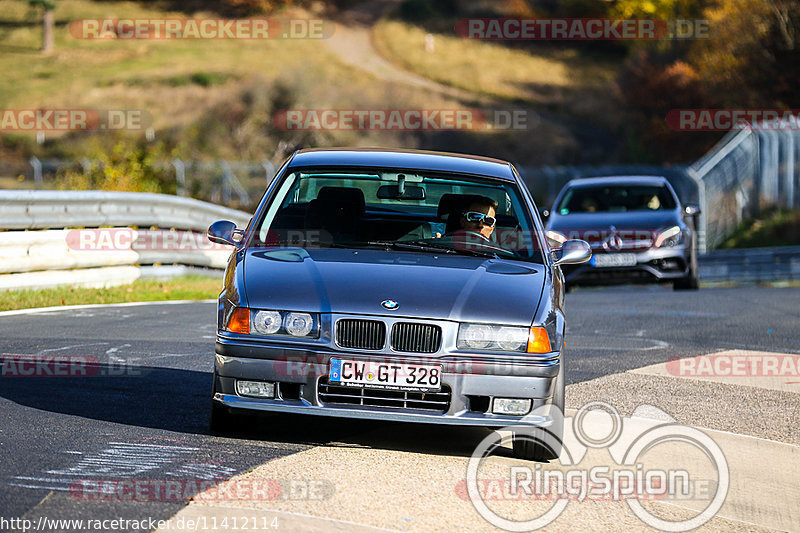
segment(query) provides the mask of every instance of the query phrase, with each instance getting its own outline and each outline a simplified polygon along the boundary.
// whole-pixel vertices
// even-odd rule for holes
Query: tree
[[[52,52],[54,48],[54,16],[53,11],[56,7],[55,3],[49,0],[27,0],[30,6],[35,7],[39,7],[44,8],[42,32],[42,46],[41,51],[46,54]]]

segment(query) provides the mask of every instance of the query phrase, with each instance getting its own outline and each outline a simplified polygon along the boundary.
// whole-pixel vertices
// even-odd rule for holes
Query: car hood
[[[249,307],[312,312],[377,315],[528,325],[533,321],[546,277],[544,265],[478,257],[372,250],[283,248],[271,250],[248,250],[243,264],[246,296]],[[400,304],[395,311],[386,311],[380,303],[388,298]]]
[[[609,231],[612,226],[620,231],[652,231],[667,227],[681,224],[681,219],[677,212],[672,210],[650,212],[644,211],[617,213],[581,213],[566,215],[553,214],[548,221],[546,229],[562,232],[576,232],[580,234],[587,231]]]

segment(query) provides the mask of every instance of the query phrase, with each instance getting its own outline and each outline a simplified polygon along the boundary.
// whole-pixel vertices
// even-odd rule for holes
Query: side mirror
[[[564,242],[561,248],[553,252],[559,256],[554,263],[554,266],[565,264],[577,264],[586,262],[591,258],[592,254],[590,245],[585,241],[577,239],[571,239]]]
[[[701,214],[701,210],[698,204],[686,204],[684,207],[684,213],[688,216],[689,216],[693,217],[698,215]]]
[[[240,243],[244,233],[242,230],[237,229],[235,223],[225,220],[221,220],[213,223],[208,229],[207,233],[209,240],[215,243],[227,245],[236,246]]]

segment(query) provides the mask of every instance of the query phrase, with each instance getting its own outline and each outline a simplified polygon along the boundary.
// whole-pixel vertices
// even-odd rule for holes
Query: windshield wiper
[[[395,249],[403,250],[426,251],[442,253],[458,253],[451,248],[413,241],[392,241],[369,241],[368,244],[376,246],[382,246]]]
[[[499,258],[495,252],[484,250],[459,249],[446,246],[417,241],[369,241],[367,244],[402,250],[424,251],[451,254],[457,254],[491,258]]]
[[[499,255],[494,251],[488,250],[455,248],[444,245],[440,245],[417,241],[396,241],[386,240],[364,241],[319,242],[315,241],[304,240],[283,244],[281,246],[306,248],[305,247],[310,244],[312,248],[380,248],[401,250],[474,256],[478,257],[495,258],[499,258]]]

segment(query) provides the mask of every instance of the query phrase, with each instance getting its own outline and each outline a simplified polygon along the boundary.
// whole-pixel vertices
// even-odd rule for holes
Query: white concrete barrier
[[[94,279],[102,286],[129,282],[141,276],[140,266],[178,265],[224,270],[232,248],[210,243],[204,233],[212,222],[223,219],[232,221],[243,229],[249,222],[251,214],[196,200],[160,194],[93,191],[9,191],[0,191],[0,290],[69,285],[91,286]]]

